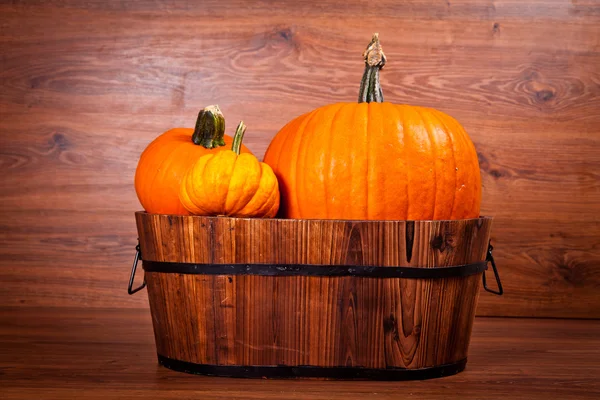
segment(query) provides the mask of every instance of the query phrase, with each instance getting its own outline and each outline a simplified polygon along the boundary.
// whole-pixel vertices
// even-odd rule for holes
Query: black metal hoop
[[[467,276],[485,271],[487,265],[485,261],[471,264],[455,266],[424,268],[400,266],[383,267],[379,266],[333,265],[298,264],[214,264],[180,263],[149,261],[144,261],[143,266],[144,270],[148,272],[176,273],[183,274],[228,275],[254,275],[277,276],[353,276],[383,278],[398,278],[429,279]]]
[[[466,358],[455,363],[419,369],[389,368],[380,369],[356,367],[328,367],[306,366],[246,366],[236,365],[230,366],[203,364],[198,364],[174,359],[158,354],[159,364],[167,368],[180,372],[203,375],[244,378],[270,378],[274,379],[295,378],[318,378],[348,380],[353,379],[388,381],[422,380],[454,375],[464,370],[467,362]]]
[[[332,265],[296,264],[215,264],[183,263],[152,261],[143,261],[143,269],[148,272],[174,273],[185,274],[225,275],[254,275],[277,276],[354,276],[380,278],[436,279],[452,277],[463,277],[483,272],[482,277],[484,290],[497,295],[503,295],[503,289],[498,271],[492,254],[493,248],[490,240],[486,261],[456,266],[423,268],[402,266],[383,267],[379,266]],[[142,259],[139,243],[136,250],[128,287],[128,294],[134,294],[146,286],[145,278],[141,286],[133,290],[133,285],[138,262]],[[485,272],[488,268],[488,263],[491,263],[498,290],[494,290],[488,287]]]

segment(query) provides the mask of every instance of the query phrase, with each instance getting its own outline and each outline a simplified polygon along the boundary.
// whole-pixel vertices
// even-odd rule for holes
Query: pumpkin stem
[[[219,105],[212,105],[205,108],[199,112],[192,138],[193,143],[204,147],[210,149],[225,145],[224,139],[225,125],[225,120],[223,115],[218,106]]]
[[[386,58],[379,41],[378,33],[374,33],[371,41],[363,54],[365,62],[365,68],[361,82],[358,103],[368,102],[377,102],[379,103],[384,101],[380,81],[380,71],[384,66],[386,62]]]
[[[232,151],[239,155],[241,150],[242,141],[246,130],[246,125],[242,122],[244,121],[240,121],[239,125],[237,126],[235,134],[233,138]]]

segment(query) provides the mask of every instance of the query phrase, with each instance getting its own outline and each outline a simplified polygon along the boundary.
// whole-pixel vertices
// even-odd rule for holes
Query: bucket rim
[[[225,219],[237,221],[255,221],[259,220],[268,221],[281,221],[304,222],[320,222],[324,223],[329,222],[361,224],[386,223],[414,223],[418,224],[447,223],[471,222],[480,221],[478,222],[491,221],[495,218],[491,216],[481,216],[477,218],[459,219],[451,220],[447,219],[431,220],[370,220],[348,219],[304,219],[282,218],[254,218],[246,217],[242,218],[238,217],[218,216],[181,215],[175,214],[163,214],[149,213],[145,211],[136,211],[135,214],[142,216],[154,216],[174,218],[189,218],[196,219],[221,220]]]

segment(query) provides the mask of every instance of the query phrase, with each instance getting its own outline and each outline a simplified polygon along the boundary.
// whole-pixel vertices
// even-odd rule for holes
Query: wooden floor
[[[446,399],[450,398],[473,399],[492,398],[515,399],[569,399],[600,398],[600,321],[584,320],[551,320],[480,318],[476,320],[467,370],[459,375],[435,380],[412,382],[323,381],[257,380],[205,377],[173,372],[157,365],[149,311],[133,309],[61,309],[0,308],[0,399],[66,399],[70,398],[103,399],[117,398],[172,399],[344,399]]]

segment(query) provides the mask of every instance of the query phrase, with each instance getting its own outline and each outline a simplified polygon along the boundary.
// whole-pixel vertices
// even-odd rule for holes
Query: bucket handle
[[[128,286],[128,294],[131,295],[139,291],[145,287],[146,286],[146,282],[145,277],[142,285],[135,289],[133,289],[133,285],[136,271],[138,262],[141,258],[141,252],[139,242],[138,244],[135,249],[136,249],[136,253],[134,259],[132,269]]]
[[[488,245],[488,249],[486,258],[486,262],[491,264],[494,274],[498,289],[497,291],[492,289],[487,286],[486,279],[486,275],[485,270],[482,275],[484,289],[489,292],[500,296],[504,293],[497,268],[492,254],[493,248],[491,244],[491,239]]]

